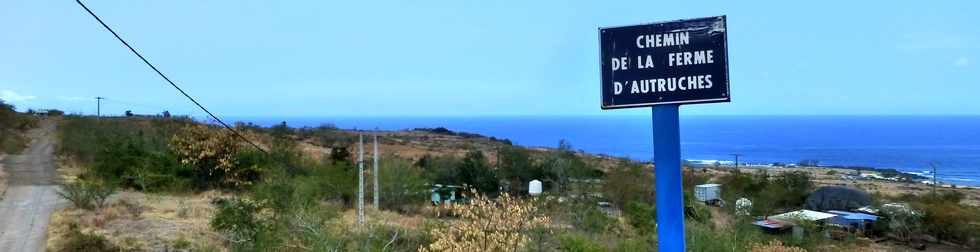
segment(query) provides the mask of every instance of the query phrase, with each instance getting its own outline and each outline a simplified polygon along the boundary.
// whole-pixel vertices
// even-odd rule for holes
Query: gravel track
[[[54,148],[54,135],[55,123],[51,120],[43,120],[39,127],[29,132],[32,141],[30,147],[18,155],[10,155],[2,160],[5,171],[8,175],[8,188],[0,203],[0,251],[44,251],[46,246],[46,233],[51,214],[62,201],[56,193],[58,181],[53,158]]]

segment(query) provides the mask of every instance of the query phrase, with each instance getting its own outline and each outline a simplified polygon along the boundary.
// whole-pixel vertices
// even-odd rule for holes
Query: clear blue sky
[[[979,1],[883,1],[776,1],[767,3],[682,1],[479,1],[118,1],[86,1],[91,8],[162,70],[213,111],[223,116],[395,116],[649,114],[649,108],[603,111],[599,109],[599,70],[597,28],[705,16],[728,15],[732,103],[684,106],[684,114],[980,114],[980,6]],[[139,113],[157,113],[165,108],[176,114],[202,114],[137,59],[73,1],[5,0],[0,9],[0,97],[22,108],[61,108],[71,112],[95,113],[94,96],[109,97],[103,111],[116,115],[129,108]]]

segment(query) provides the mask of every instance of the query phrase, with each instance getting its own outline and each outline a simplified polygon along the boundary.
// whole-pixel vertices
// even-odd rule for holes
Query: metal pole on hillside
[[[931,166],[933,170],[932,171],[933,183],[932,194],[933,192],[933,197],[937,197],[937,189],[936,191],[938,184],[937,175],[937,167],[938,165],[934,162],[930,163],[930,167]]]
[[[101,116],[101,108],[100,110],[101,104],[101,100],[106,99],[103,97],[96,97],[97,103],[97,117],[100,118]]]
[[[374,192],[373,205],[376,210],[380,209],[379,202],[380,202],[379,197],[380,193],[379,178],[379,163],[378,142],[378,138],[375,132],[374,138],[373,159],[373,171],[372,175],[374,184]]]
[[[364,221],[364,209],[363,211],[364,203],[364,179],[363,158],[364,154],[363,147],[363,135],[359,133],[359,141],[358,148],[359,152],[358,159],[358,190],[357,213],[357,221],[359,226],[362,226]]]
[[[735,154],[729,154],[733,156],[734,156],[734,168],[737,172],[738,171],[739,157],[743,155],[741,154],[737,154],[737,153]]]
[[[682,186],[680,154],[679,119],[678,109],[680,105],[672,104],[652,106],[652,117],[655,171],[655,184],[658,244],[659,251],[685,251],[686,243],[685,238],[684,207]]]

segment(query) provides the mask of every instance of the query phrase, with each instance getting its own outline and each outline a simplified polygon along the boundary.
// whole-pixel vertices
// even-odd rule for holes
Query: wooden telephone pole
[[[101,118],[101,108],[100,110],[101,104],[101,100],[106,99],[103,97],[98,97],[94,98],[97,100],[97,117]]]
[[[743,154],[739,154],[735,153],[737,154],[729,154],[733,156],[734,156],[734,167],[736,171],[738,170],[739,158]]]

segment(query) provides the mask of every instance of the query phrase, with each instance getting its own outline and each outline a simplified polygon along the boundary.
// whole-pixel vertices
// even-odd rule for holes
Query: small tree
[[[510,193],[516,195],[526,195],[528,182],[535,179],[542,180],[546,180],[549,175],[541,166],[534,164],[528,151],[520,147],[510,146],[505,146],[500,149],[497,154],[497,159],[498,173],[503,181],[506,181],[508,185],[506,189]]]
[[[459,178],[463,184],[469,185],[480,192],[493,194],[499,191],[499,182],[494,171],[490,169],[488,162],[482,151],[474,150],[467,153],[460,164],[459,171]]]
[[[590,168],[588,164],[576,155],[570,143],[566,140],[562,139],[559,143],[558,149],[552,151],[544,158],[543,163],[553,179],[553,183],[559,194],[566,194],[570,189],[570,184],[572,179],[579,179],[590,178],[599,176],[595,171]]]
[[[426,201],[428,189],[427,185],[427,181],[422,174],[420,169],[413,166],[409,161],[390,156],[382,159],[380,168],[379,181],[381,192],[381,205],[383,208],[401,210],[401,206],[416,205]]]

